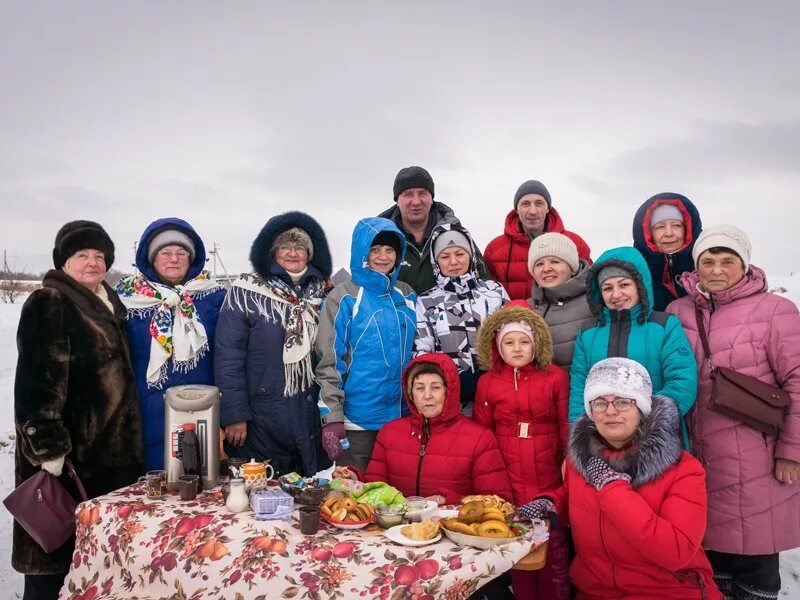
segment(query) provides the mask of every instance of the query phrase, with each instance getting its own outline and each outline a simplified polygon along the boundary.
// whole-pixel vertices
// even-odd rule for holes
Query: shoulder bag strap
[[[714,370],[714,366],[711,359],[711,355],[702,312],[698,307],[695,307],[695,315],[702,347],[712,373]]]
[[[75,470],[73,465],[69,459],[65,458],[64,463],[67,468],[68,473],[73,480],[76,484],[79,492],[83,501],[88,501],[89,499],[85,489],[80,479]]]

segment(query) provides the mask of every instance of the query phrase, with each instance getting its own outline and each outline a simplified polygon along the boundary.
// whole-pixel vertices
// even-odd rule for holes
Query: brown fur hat
[[[553,345],[552,338],[549,328],[541,316],[535,313],[524,300],[515,300],[488,316],[479,329],[477,341],[479,366],[482,370],[488,371],[502,367],[502,360],[497,349],[495,338],[499,330],[507,323],[515,321],[522,321],[530,325],[533,332],[534,342],[534,366],[540,369],[545,369],[553,362]]]

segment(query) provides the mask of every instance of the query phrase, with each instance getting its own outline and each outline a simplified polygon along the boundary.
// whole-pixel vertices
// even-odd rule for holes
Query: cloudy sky
[[[800,179],[800,5],[795,2],[451,2],[143,2],[58,2],[1,0],[0,15],[0,244],[22,269],[47,269],[55,231],[66,221],[83,218],[101,221],[117,243],[117,266],[126,269],[141,231],[154,218],[175,215],[191,221],[209,244],[216,241],[228,270],[246,270],[249,244],[268,217],[292,208],[308,211],[326,227],[337,266],[349,263],[349,236],[358,217],[375,214],[392,204],[392,182],[398,169],[415,163],[427,167],[436,181],[436,198],[453,207],[482,247],[500,232],[518,184],[532,177],[545,182],[568,228],[584,236],[596,256],[607,247],[631,243],[631,219],[640,202],[660,191],[681,191],[697,204],[706,225],[728,221],[744,228],[753,239],[753,261],[775,275],[800,270],[796,230]]]

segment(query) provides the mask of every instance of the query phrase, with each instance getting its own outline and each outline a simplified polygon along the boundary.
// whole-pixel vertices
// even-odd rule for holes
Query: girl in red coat
[[[570,569],[570,576],[581,600],[626,599],[719,600],[723,598],[714,583],[711,566],[701,546],[706,527],[707,502],[704,470],[699,461],[683,450],[679,437],[679,415],[676,403],[666,396],[652,396],[652,385],[647,370],[637,362],[623,358],[609,358],[596,364],[589,372],[584,389],[585,415],[574,424],[570,438],[564,488],[547,493],[520,509],[520,515],[533,518],[542,517],[553,511],[570,521],[576,553]]]
[[[391,421],[383,426],[379,433],[364,479],[368,482],[381,481],[389,483],[406,496],[416,495],[436,499],[438,503],[456,504],[463,496],[475,494],[496,494],[510,500],[511,496],[508,474],[494,434],[461,414],[459,374],[453,360],[444,353],[428,353],[418,357],[409,364],[403,375],[404,388],[411,415]]]
[[[544,320],[524,301],[513,301],[487,318],[479,330],[478,339],[479,362],[485,373],[478,382],[473,415],[474,420],[495,432],[509,473],[515,504],[522,505],[545,492],[562,487],[561,467],[567,443],[569,382],[567,372],[552,364],[553,350],[551,334]],[[511,575],[515,596],[520,600],[529,598],[563,600],[569,598],[568,559],[562,532],[555,527],[551,534],[545,568],[539,571],[512,570]]]

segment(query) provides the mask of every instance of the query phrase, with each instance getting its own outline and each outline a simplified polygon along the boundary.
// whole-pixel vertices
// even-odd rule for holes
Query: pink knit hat
[[[529,324],[521,321],[513,321],[507,323],[501,327],[496,336],[496,343],[499,351],[501,351],[501,342],[503,338],[507,333],[516,332],[521,332],[528,336],[533,344],[535,344],[533,331]]]

